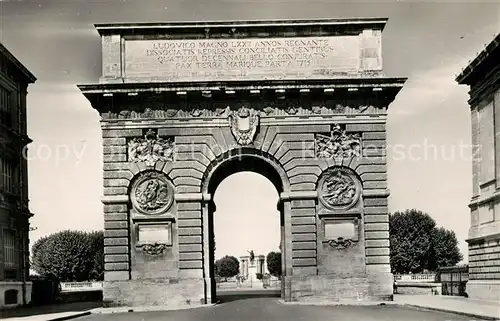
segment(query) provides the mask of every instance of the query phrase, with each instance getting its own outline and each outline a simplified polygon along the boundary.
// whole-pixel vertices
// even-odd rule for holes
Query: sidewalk
[[[451,296],[427,295],[394,295],[394,303],[398,304],[427,309],[445,312],[449,312],[463,315],[475,318],[481,318],[489,320],[500,320],[500,303],[496,302],[476,300],[463,297]]]

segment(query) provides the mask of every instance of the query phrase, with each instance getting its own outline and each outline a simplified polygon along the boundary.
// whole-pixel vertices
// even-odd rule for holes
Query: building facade
[[[469,257],[469,279],[467,283],[466,291],[469,297],[474,298],[500,301],[500,295],[500,35],[498,35],[462,72],[456,79],[457,83],[469,86],[472,134],[473,154],[472,170],[473,174],[473,184],[472,198],[469,206],[471,213],[471,224],[468,237]]]
[[[103,141],[105,277],[103,293],[105,305],[127,305],[204,304],[216,302],[213,248],[213,216],[217,208],[212,196],[220,183],[231,174],[243,171],[257,172],[268,178],[279,193],[282,265],[281,297],[286,301],[343,300],[393,300],[393,278],[390,270],[386,146],[387,110],[407,79],[385,77],[383,73],[381,40],[386,18],[360,19],[186,22],[136,24],[102,24],[96,26],[102,40],[102,74],[99,83],[78,86],[100,116]]]
[[[30,301],[31,293],[31,283],[27,281],[29,274],[29,220],[32,215],[28,207],[28,183],[27,168],[26,147],[31,141],[27,135],[26,98],[28,85],[35,82],[35,77],[0,43],[0,307],[21,305]]]

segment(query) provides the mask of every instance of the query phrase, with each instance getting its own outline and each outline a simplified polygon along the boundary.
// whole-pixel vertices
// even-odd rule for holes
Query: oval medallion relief
[[[135,209],[144,214],[151,215],[160,214],[166,211],[171,206],[173,199],[173,190],[165,175],[155,172],[145,172],[147,173],[140,174],[133,186],[131,192],[131,200]]]
[[[327,207],[331,209],[348,209],[357,203],[361,192],[361,187],[358,179],[350,170],[343,168],[334,168],[327,171],[321,179],[319,183],[319,188],[318,192],[320,201]]]

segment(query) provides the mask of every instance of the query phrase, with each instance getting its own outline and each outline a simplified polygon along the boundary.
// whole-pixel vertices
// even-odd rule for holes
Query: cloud
[[[462,61],[444,65],[439,68],[435,68],[411,75],[402,90],[398,95],[393,103],[392,112],[395,116],[402,117],[410,117],[436,107],[437,104],[442,104],[445,100],[463,98],[463,103],[467,102],[466,94],[468,90],[465,86],[462,86],[455,82],[455,74],[460,70],[463,65]]]

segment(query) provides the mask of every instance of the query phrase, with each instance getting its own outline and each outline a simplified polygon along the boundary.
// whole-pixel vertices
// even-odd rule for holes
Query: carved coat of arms
[[[229,122],[232,134],[233,134],[238,144],[243,145],[248,145],[252,143],[258,128],[259,122],[259,115],[253,110],[249,109],[245,107],[241,107],[238,111],[233,111],[229,116]]]
[[[329,136],[317,134],[315,139],[316,147],[316,157],[321,158],[331,158],[361,156],[361,136],[359,133],[347,134],[337,123],[332,130],[331,135]]]
[[[128,145],[128,154],[130,162],[144,162],[148,166],[154,166],[157,161],[173,161],[174,157],[174,144],[172,140],[160,138],[155,132],[150,129],[143,138],[136,138],[130,141]]]

